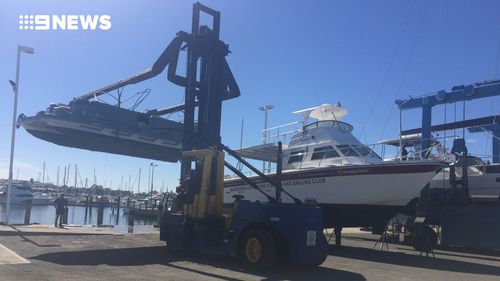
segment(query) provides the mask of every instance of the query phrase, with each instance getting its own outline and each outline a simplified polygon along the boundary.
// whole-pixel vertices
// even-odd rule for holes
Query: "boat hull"
[[[441,163],[403,163],[399,162],[390,164],[385,163],[370,165],[348,166],[341,166],[302,170],[288,171],[283,174],[283,188],[290,193],[303,201],[316,203],[322,207],[325,219],[325,227],[339,227],[372,226],[382,224],[399,212],[404,212],[412,200],[418,196],[420,191],[435,175],[438,170],[442,168]],[[233,201],[233,195],[243,195],[247,201],[266,201],[266,197],[240,180],[231,180],[226,182],[224,201],[227,205]],[[261,182],[257,184],[269,195],[274,196],[275,188],[269,184]],[[283,203],[294,203],[287,194],[282,194]]]
[[[468,193],[471,198],[476,201],[497,201],[500,197],[500,164],[492,164],[490,165],[484,165],[470,166],[468,176]],[[452,188],[449,178],[449,168],[445,168],[432,179],[430,183],[430,188],[445,188],[443,189]],[[461,166],[456,170],[459,174],[457,178],[458,183],[461,179],[461,173],[462,175]]]
[[[116,128],[110,128],[98,126],[91,126],[83,122],[63,120],[49,116],[35,116],[33,117],[25,117],[21,120],[21,124],[29,133],[38,138],[56,144],[64,146],[89,150],[123,155],[150,159],[171,162],[177,162],[181,157],[181,148],[180,139],[176,138],[171,143],[167,142],[163,139],[148,139],[139,134],[123,131],[117,133]]]

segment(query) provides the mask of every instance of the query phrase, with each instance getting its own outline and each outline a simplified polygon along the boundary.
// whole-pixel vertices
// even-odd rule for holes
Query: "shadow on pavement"
[[[489,255],[482,253],[470,252],[466,252],[463,255],[464,252],[457,251],[449,252],[451,250],[447,249],[446,252],[445,252],[439,248],[435,248],[434,251],[436,255],[445,256],[457,257],[461,258],[474,259],[488,261],[500,262],[500,256],[498,255]],[[408,251],[411,251],[419,253],[417,250],[404,248],[400,247],[396,247],[396,249]],[[478,255],[483,255],[481,256],[476,256]],[[475,255],[470,255],[470,254],[474,254]],[[467,254],[470,253],[469,255]]]
[[[32,257],[29,259],[43,261],[68,266],[95,266],[99,265],[118,266],[137,266],[159,264],[178,269],[197,273],[202,275],[225,280],[239,280],[228,276],[220,275],[203,271],[204,267],[197,266],[196,263],[229,270],[249,274],[253,274],[264,280],[280,280],[284,279],[293,280],[366,280],[362,275],[348,271],[338,270],[324,267],[310,268],[303,268],[279,266],[271,271],[262,271],[254,272],[243,267],[239,259],[217,256],[199,255],[192,257],[183,258],[174,256],[168,253],[165,246],[147,247],[77,251],[68,251],[48,253]],[[184,264],[174,263],[180,261],[187,261],[195,264],[189,267]]]
[[[23,242],[28,242],[37,247],[59,247],[62,245],[56,244],[40,244],[24,235],[20,235],[19,237],[21,238]]]
[[[451,260],[440,258],[436,258],[414,255],[402,253],[386,251],[380,251],[375,249],[371,249],[358,247],[343,246],[340,248],[334,248],[332,245],[329,250],[329,254],[334,256],[354,259],[380,263],[384,263],[405,266],[438,270],[489,275],[500,276],[500,267],[463,261]]]

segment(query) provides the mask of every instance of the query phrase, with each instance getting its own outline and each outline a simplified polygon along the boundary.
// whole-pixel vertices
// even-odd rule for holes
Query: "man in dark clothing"
[[[55,200],[54,200],[53,204],[56,209],[55,227],[59,226],[60,227],[62,228],[63,227],[62,223],[63,219],[63,215],[66,207],[67,207],[67,201],[64,197],[64,194],[60,194],[60,197]],[[59,225],[57,224],[58,220],[59,218]]]

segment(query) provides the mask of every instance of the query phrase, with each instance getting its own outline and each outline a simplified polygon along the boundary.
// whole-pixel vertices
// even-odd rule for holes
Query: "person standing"
[[[64,197],[64,194],[62,193],[61,192],[60,197],[55,200],[54,200],[53,204],[56,209],[55,227],[59,227],[58,226],[61,228],[63,227],[62,223],[65,209],[67,206],[67,201]],[[59,223],[58,225],[58,221],[59,219]]]

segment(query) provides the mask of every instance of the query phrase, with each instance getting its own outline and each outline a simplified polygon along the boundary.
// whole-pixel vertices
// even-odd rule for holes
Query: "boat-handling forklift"
[[[194,251],[206,253],[241,257],[249,265],[256,267],[269,267],[279,260],[292,264],[303,265],[319,265],[326,259],[327,245],[323,232],[322,212],[319,207],[303,204],[296,198],[296,204],[280,204],[281,191],[294,198],[281,187],[281,168],[278,168],[278,176],[272,179],[261,173],[221,142],[220,132],[222,104],[223,100],[240,96],[239,88],[224,57],[229,53],[228,46],[219,39],[220,25],[220,13],[196,2],[193,7],[192,34],[181,33],[184,46],[173,51],[166,56],[178,55],[181,49],[187,50],[187,77],[169,75],[169,80],[185,88],[183,154],[181,165],[181,183],[173,210],[163,214],[160,229],[160,239],[166,241],[168,249],[177,253],[184,253]],[[250,202],[241,197],[236,198],[232,209],[225,212],[223,206],[224,166],[244,179],[249,185],[263,193],[258,184],[246,177],[237,169],[226,161],[224,151],[246,165],[261,176],[258,181],[276,186],[276,196],[265,194],[269,202]],[[212,18],[212,27],[200,26],[200,15],[203,12]],[[170,67],[178,62],[176,56],[169,65],[169,74],[176,73]]]

